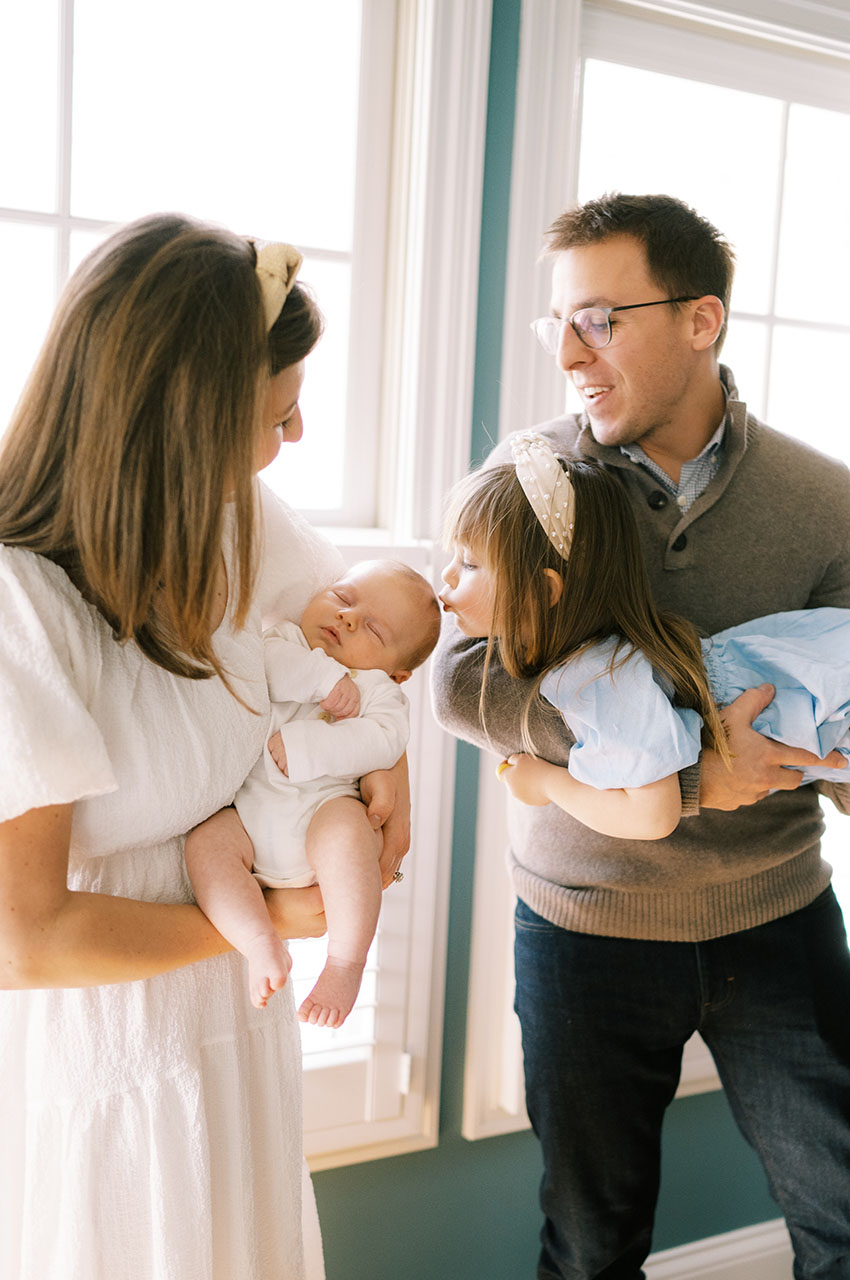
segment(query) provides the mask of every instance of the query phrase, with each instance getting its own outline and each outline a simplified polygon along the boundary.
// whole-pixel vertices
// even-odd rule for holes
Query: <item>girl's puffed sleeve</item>
[[[674,707],[645,655],[635,650],[612,672],[608,669],[615,645],[610,641],[591,647],[575,659],[548,673],[541,684],[541,694],[561,712],[576,741],[570,752],[568,770],[577,780],[599,789],[643,786],[678,772],[700,758],[702,719],[695,710]]]
[[[116,790],[117,784],[100,729],[87,708],[88,697],[96,680],[99,655],[97,635],[89,611],[58,568],[30,552],[0,547],[0,741],[2,745],[0,772],[0,821],[6,821],[36,807],[66,803]]]

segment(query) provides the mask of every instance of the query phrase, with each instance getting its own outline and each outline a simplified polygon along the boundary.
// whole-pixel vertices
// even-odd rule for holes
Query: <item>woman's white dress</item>
[[[288,986],[261,1011],[249,1004],[243,959],[231,953],[144,981],[80,989],[0,992],[0,1280],[313,1280],[323,1275],[319,1236],[313,1221],[302,1251],[301,1045]],[[192,900],[182,855],[184,832],[229,802],[262,749],[268,720],[259,602],[238,634],[225,617],[215,643],[238,692],[260,715],[245,711],[218,680],[191,681],[174,677],[146,660],[133,644],[117,645],[108,626],[55,565],[23,550],[0,547],[0,820],[43,805],[75,801],[69,880],[74,889],[168,902]],[[338,554],[297,518],[265,497],[269,527],[263,589],[273,616],[298,618],[307,598],[339,571]],[[307,1180],[307,1219],[316,1215]]]

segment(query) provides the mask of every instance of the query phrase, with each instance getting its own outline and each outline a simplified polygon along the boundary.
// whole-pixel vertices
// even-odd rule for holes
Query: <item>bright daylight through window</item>
[[[16,122],[0,136],[0,262],[5,286],[0,321],[5,357],[0,378],[0,421],[5,422],[45,330],[58,285],[110,226],[156,210],[178,209],[258,237],[293,241],[306,255],[301,278],[313,287],[328,319],[328,330],[312,361],[303,396],[304,419],[322,424],[322,433],[307,431],[300,449],[269,470],[268,482],[300,507],[321,512],[324,523],[370,523],[368,511],[346,512],[345,424],[348,420],[349,308],[354,242],[361,4],[332,0],[319,6],[298,0],[247,0],[237,8],[220,0],[151,0],[143,7],[102,0],[30,0],[0,12],[0,109],[5,120]],[[375,405],[364,404],[357,449],[374,452]],[[299,127],[281,126],[282,105]]]
[[[850,442],[846,413],[835,410],[846,403],[845,371],[850,363],[850,325],[844,300],[850,290],[850,173],[832,160],[850,149],[850,112],[786,99],[778,88],[775,97],[625,65],[611,58],[589,57],[584,66],[578,200],[584,200],[608,188],[637,192],[672,191],[695,207],[726,233],[736,250],[737,262],[729,334],[721,358],[733,370],[741,394],[760,419],[850,464]],[[834,866],[836,891],[850,906],[850,870],[840,815],[825,801],[825,855]],[[706,165],[704,158],[717,148],[717,138],[724,138],[722,166]],[[817,232],[813,235],[812,194],[817,193]],[[801,376],[801,370],[816,370],[816,377]]]

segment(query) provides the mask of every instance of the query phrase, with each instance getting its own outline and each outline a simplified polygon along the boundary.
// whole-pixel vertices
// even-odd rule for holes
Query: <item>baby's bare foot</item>
[[[244,951],[249,966],[249,992],[252,1003],[258,1008],[265,1007],[269,998],[286,983],[292,961],[287,950],[275,935],[259,935]]]
[[[301,1021],[319,1026],[336,1027],[341,1026],[353,1007],[360,987],[364,967],[362,963],[341,960],[328,956],[326,964],[313,989],[303,1002],[297,1014]]]

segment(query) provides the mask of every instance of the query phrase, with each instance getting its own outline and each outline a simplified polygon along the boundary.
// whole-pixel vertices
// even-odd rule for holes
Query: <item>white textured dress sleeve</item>
[[[301,515],[273,493],[262,481],[257,481],[262,533],[260,574],[257,581],[256,598],[260,607],[263,627],[269,627],[284,621],[299,622],[306,604],[317,592],[342,575],[345,565],[341,553]]]
[[[270,698],[274,702],[320,703],[337,683],[349,670],[318,648],[311,650],[299,628],[294,623],[282,623],[264,632],[264,663]]]
[[[614,649],[613,640],[594,646],[575,659],[548,673],[541,684],[541,694],[560,711],[576,740],[570,751],[568,769],[575,779],[599,789],[643,786],[668,776],[695,762],[700,756],[702,719],[695,710],[674,707],[644,654],[635,650],[611,673],[608,668]]]
[[[65,803],[117,790],[117,783],[102,735],[86,704],[96,681],[99,649],[89,609],[61,570],[37,555],[15,548],[1,547],[0,552],[0,740],[2,747],[0,774],[0,821],[8,820],[34,808]]]

